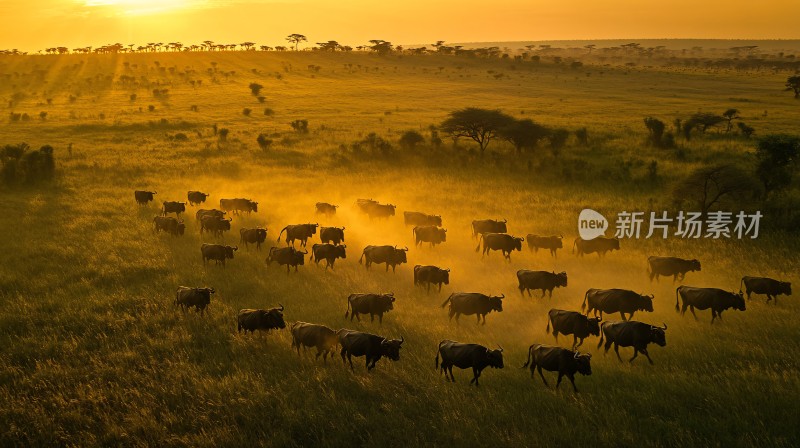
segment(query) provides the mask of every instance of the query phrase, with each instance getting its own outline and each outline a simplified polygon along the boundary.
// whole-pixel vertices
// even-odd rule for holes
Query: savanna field
[[[743,70],[714,66],[596,61],[581,65],[445,56],[243,51],[221,52],[0,57],[0,104],[6,117],[24,113],[29,117],[0,124],[0,145],[53,146],[57,173],[51,182],[0,188],[0,446],[797,446],[800,442],[800,360],[797,296],[780,296],[776,305],[755,294],[744,312],[729,310],[712,327],[710,311],[698,311],[698,320],[675,313],[675,288],[680,284],[737,291],[743,275],[765,276],[798,284],[799,234],[769,213],[797,198],[797,179],[765,209],[753,195],[723,199],[715,207],[731,211],[764,209],[758,239],[622,239],[620,251],[580,258],[571,252],[580,210],[590,207],[613,219],[618,211],[698,210],[672,192],[691,171],[723,161],[751,173],[758,136],[797,133],[800,103],[782,89],[789,73],[764,66]],[[621,348],[623,363],[612,352],[604,356],[593,335],[579,349],[592,355],[592,376],[576,376],[577,394],[566,380],[555,391],[556,374],[545,372],[550,388],[521,368],[531,343],[571,346],[572,337],[546,334],[549,309],[578,310],[588,288],[623,288],[654,295],[654,313],[636,313],[633,319],[667,327],[665,348],[650,344],[651,366],[642,355],[631,364],[632,348]],[[352,373],[337,354],[325,364],[292,351],[290,329],[252,335],[236,334],[236,315],[241,308],[269,308],[283,304],[286,322],[304,321],[405,339],[397,363],[383,357],[369,374],[358,357]],[[481,154],[470,139],[431,141],[432,128],[465,106],[500,110],[512,116],[571,131],[565,146],[554,150],[545,141],[521,154],[498,138]],[[264,261],[284,225],[299,223],[344,226],[347,257],[329,271],[307,260],[297,273]],[[564,235],[564,246],[555,257],[523,247],[507,263],[497,251],[482,259],[471,233],[472,220],[507,219],[509,234]],[[433,366],[438,342],[444,339],[503,347],[505,369],[485,369],[478,388],[468,385],[472,371],[455,369],[456,383],[447,382]],[[193,214],[234,196],[258,201],[258,213],[233,217],[232,230],[219,239],[200,232]],[[466,315],[456,324],[439,305],[458,290],[505,296],[502,312],[488,314],[485,327]],[[672,123],[701,111],[720,114],[731,107],[756,132],[751,139],[717,125],[687,141]],[[203,206],[186,207],[184,237],[153,233],[153,220],[164,200],[185,201],[188,189],[211,193]],[[344,319],[347,295],[358,292],[393,292],[398,299],[382,323]],[[411,228],[403,225],[403,210],[441,214],[448,241],[436,247],[415,247]],[[520,296],[515,273],[520,269],[568,272],[568,286],[554,290],[552,298]],[[673,284],[671,277],[650,283],[646,269],[650,254],[701,260],[702,269]],[[409,246],[408,261],[393,273],[376,264],[368,271],[357,261],[365,245]],[[205,316],[173,305],[179,285],[216,289]],[[450,267],[450,284],[430,293],[412,284],[415,264]],[[226,267],[202,264],[200,244],[222,242],[240,247]],[[644,117],[658,117],[675,136],[674,148],[649,146]],[[359,197],[397,205],[397,216],[372,221],[354,206]],[[239,228],[267,226],[267,247],[259,251],[239,245]],[[157,191],[155,201],[144,207],[135,204],[133,190]],[[340,205],[335,217],[314,215],[316,201]],[[412,149],[397,142],[410,129],[426,138]],[[294,120],[308,120],[307,134],[291,128]],[[582,143],[572,133],[584,127],[588,138]],[[253,95],[251,82],[264,87]]]

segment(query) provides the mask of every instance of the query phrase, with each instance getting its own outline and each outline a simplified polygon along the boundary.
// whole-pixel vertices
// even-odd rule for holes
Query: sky
[[[83,47],[116,43],[140,45],[150,42],[181,42],[188,45],[206,40],[229,44],[251,41],[266,45],[284,45],[287,34],[298,33],[308,36],[309,43],[337,40],[340,44],[355,46],[367,43],[371,39],[383,39],[399,45],[429,44],[438,40],[450,42],[480,42],[670,38],[766,39],[800,39],[795,12],[799,0],[763,0],[759,1],[729,0],[525,0],[408,0],[404,1],[348,0],[335,1],[327,0],[0,0],[0,49],[18,49],[32,52],[52,46]]]

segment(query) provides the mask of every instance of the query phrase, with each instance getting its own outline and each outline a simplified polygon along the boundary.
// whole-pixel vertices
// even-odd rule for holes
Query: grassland
[[[545,253],[514,252],[511,264],[475,253],[469,227],[473,218],[508,218],[510,233],[562,234],[572,242],[577,213],[586,206],[611,214],[624,209],[659,210],[671,207],[668,187],[690,169],[719,160],[748,164],[754,143],[718,134],[680,143],[682,153],[646,147],[642,117],[654,114],[668,123],[700,110],[719,112],[735,106],[759,134],[796,131],[798,104],[782,88],[786,73],[587,66],[578,71],[548,64],[512,66],[510,62],[434,57],[231,52],[216,54],[147,54],[3,58],[0,62],[0,96],[33,120],[0,125],[0,142],[56,146],[59,179],[38,189],[1,189],[0,245],[0,445],[45,446],[312,446],[795,446],[799,441],[797,301],[790,296],[769,307],[760,296],[712,327],[707,312],[698,321],[675,314],[672,282],[649,283],[645,257],[669,254],[702,260],[703,272],[689,274],[685,284],[736,289],[742,275],[765,275],[798,283],[798,235],[771,230],[756,240],[623,240],[623,249],[603,259],[574,257],[565,248],[555,260]],[[156,189],[158,200],[183,200],[189,188],[211,192],[210,204],[224,197],[250,197],[259,201],[259,214],[235,218],[230,243],[241,226],[267,225],[272,244],[283,225],[307,221],[346,226],[348,257],[331,273],[307,264],[297,274],[264,265],[265,252],[240,250],[227,268],[203,267],[198,249],[202,241],[189,209],[187,236],[180,238],[152,234],[151,221],[158,207],[136,207],[133,189]],[[586,289],[619,287],[655,294],[655,312],[636,319],[669,325],[666,348],[652,347],[653,367],[640,358],[631,365],[601,354],[591,337],[583,348],[593,355],[593,375],[576,379],[581,393],[549,389],[519,368],[531,343],[554,343],[544,329],[549,308],[578,309]],[[409,128],[425,133],[454,109],[468,106],[496,108],[552,126],[589,129],[589,146],[570,145],[556,158],[546,148],[518,157],[498,141],[480,158],[462,140],[457,147],[376,153],[351,147],[373,131],[391,142]],[[370,375],[359,362],[353,374],[336,359],[325,366],[291,352],[288,330],[249,338],[235,333],[235,315],[239,308],[276,306],[285,305],[287,321],[307,321],[406,338],[399,363],[382,360]],[[449,240],[439,248],[413,248],[396,274],[366,269],[356,261],[365,244],[413,244],[401,217],[371,223],[351,206],[361,196],[397,204],[399,209],[441,213]],[[457,384],[446,383],[433,368],[436,345],[443,338],[505,347],[505,370],[485,370],[480,390],[467,385],[469,372],[456,372]],[[490,314],[484,327],[467,318],[456,326],[439,306],[453,290],[505,294],[504,312]],[[383,324],[343,320],[347,294],[391,290],[398,298],[395,310],[385,316]],[[523,269],[567,270],[570,284],[547,299],[519,297],[514,272]],[[171,304],[177,285],[210,285],[218,290],[207,317],[182,313]],[[416,263],[451,267],[451,284],[438,295],[413,288],[411,270]],[[340,204],[338,216],[328,220],[312,215],[317,200]],[[294,119],[309,119],[311,133],[297,136],[288,125]],[[272,149],[263,152],[254,141],[261,132],[273,137]],[[264,104],[249,93],[250,82],[263,84]],[[214,126],[231,129],[226,143],[213,134]],[[646,164],[658,160],[658,178],[649,179]],[[170,90],[166,99],[151,96],[154,88]],[[135,77],[139,85],[119,83],[122,74]]]

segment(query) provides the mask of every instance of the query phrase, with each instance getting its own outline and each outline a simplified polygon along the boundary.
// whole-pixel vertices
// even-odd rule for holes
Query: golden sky
[[[332,40],[355,47],[372,39],[383,39],[398,44],[429,44],[441,39],[450,42],[472,42],[581,39],[708,38],[743,39],[800,39],[795,11],[800,0],[668,0],[659,2],[650,0],[415,0],[398,1],[330,0],[0,0],[0,49],[11,48],[33,51],[52,46],[98,46],[111,43],[134,44],[177,41],[188,44],[209,40],[219,43],[238,43],[250,41],[274,46],[284,44],[284,36],[293,33],[305,34],[311,43]]]

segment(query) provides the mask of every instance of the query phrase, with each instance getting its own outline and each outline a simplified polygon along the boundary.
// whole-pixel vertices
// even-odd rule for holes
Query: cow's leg
[[[376,316],[372,313],[370,313],[370,318],[371,316],[370,322],[374,322],[374,316]]]
[[[620,311],[620,314],[623,321],[627,321],[628,319],[626,317],[624,312]]]
[[[768,304],[773,298],[773,296],[772,295],[768,293],[767,296],[768,297],[767,302]]]
[[[544,298],[547,291],[545,288],[542,288],[542,293],[540,297],[540,299]]]
[[[429,293],[430,291],[430,282],[427,283],[427,288],[426,293]]]
[[[382,317],[383,313],[380,313],[378,314],[379,318],[379,324],[383,325],[382,324]]]
[[[568,374],[567,376],[571,383],[573,387],[574,392],[576,393],[578,392],[574,381],[574,374]]]
[[[544,376],[543,377],[542,367],[537,365],[536,367],[540,376],[542,379],[545,385],[545,386],[549,387],[549,385]],[[533,378],[533,365],[531,371],[531,375]]]
[[[480,318],[480,314],[476,314],[476,324],[480,324],[481,319]]]
[[[615,341],[614,345],[614,349],[617,356],[620,362],[622,362],[621,355],[620,357],[619,350],[619,346]]]
[[[340,354],[344,364],[346,365],[346,357],[345,359],[346,354],[346,350],[343,346],[340,352]]]
[[[576,341],[577,337],[575,335],[574,337],[573,346],[573,350],[576,349],[582,345],[584,341],[583,337],[582,339],[581,337],[579,341],[576,345]]]
[[[563,378],[564,374],[563,372],[559,371],[557,379],[556,389],[558,389]]]
[[[352,357],[350,353],[348,351],[347,356],[347,358],[351,368],[351,371],[354,371],[354,369],[352,361]]]
[[[474,367],[473,366],[473,371],[474,377],[470,382],[470,384],[475,383],[476,387],[479,387],[479,378],[481,374],[480,370],[478,368]]]
[[[389,263],[386,263],[386,272],[388,272],[389,267]]]
[[[455,382],[455,379],[453,373],[453,366],[451,363],[448,368],[450,376],[452,382]]]
[[[455,314],[452,309],[450,310],[449,311],[449,320],[452,321],[452,319]]]
[[[641,349],[640,352],[644,354],[647,358],[651,365],[653,365],[654,364],[652,360],[649,355],[648,351],[645,347],[644,349]]]
[[[374,367],[374,363],[373,362],[371,366],[371,362],[372,360],[370,356],[365,356],[365,365],[368,372]]]
[[[689,306],[689,308],[691,312],[692,315],[694,316],[695,320],[699,320],[698,319],[697,317],[693,306]]]
[[[749,289],[747,289],[746,292],[747,296],[747,300],[750,300],[751,296],[751,292],[753,292]]]
[[[632,361],[636,359],[637,355],[638,357],[639,349],[635,347],[634,347],[634,353],[633,357],[628,361],[630,362],[634,362]]]
[[[530,298],[531,297],[532,299],[531,289],[526,287],[527,288],[525,288]]]
[[[552,288],[548,290],[548,294],[550,299],[552,299],[552,293],[554,288]]]
[[[455,315],[456,321],[458,325],[459,322],[460,314],[462,313],[456,312]]]
[[[606,340],[604,348],[604,356],[608,352],[613,342],[611,340],[607,339]]]

